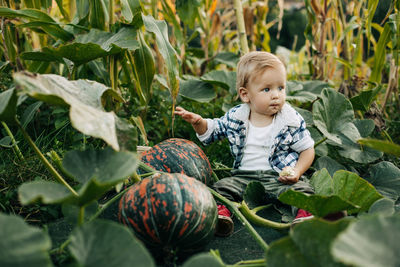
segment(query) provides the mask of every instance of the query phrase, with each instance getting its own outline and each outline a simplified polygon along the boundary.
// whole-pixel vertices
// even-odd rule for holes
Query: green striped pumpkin
[[[202,247],[210,241],[214,234],[217,220],[217,209],[215,201],[208,189],[205,185],[195,179],[179,173],[163,173],[146,178],[132,186],[122,197],[119,204],[119,221],[133,229],[137,237],[149,246],[155,248],[160,248],[164,251],[170,251],[195,250]]]
[[[189,140],[177,138],[172,138],[163,141],[154,146],[149,150],[142,153],[141,160],[146,164],[159,171],[171,173],[183,173],[190,177],[193,177],[207,185],[212,184],[212,169],[207,157],[200,147],[193,142]]]

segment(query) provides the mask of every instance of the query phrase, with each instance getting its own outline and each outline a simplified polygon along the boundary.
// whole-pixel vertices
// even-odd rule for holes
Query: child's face
[[[268,68],[256,75],[250,78],[247,88],[242,89],[241,97],[242,101],[248,103],[250,106],[251,112],[255,115],[263,115],[268,117],[272,117],[279,111],[280,111],[285,102],[286,96],[285,90],[286,82],[286,73],[285,69],[281,64],[273,68]]]

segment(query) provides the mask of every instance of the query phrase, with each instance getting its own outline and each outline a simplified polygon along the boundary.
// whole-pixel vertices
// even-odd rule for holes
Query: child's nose
[[[279,94],[280,93],[276,90],[271,90],[271,97],[274,98],[278,98]]]

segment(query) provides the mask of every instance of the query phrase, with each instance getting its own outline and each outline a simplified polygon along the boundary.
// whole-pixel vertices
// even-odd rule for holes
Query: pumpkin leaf
[[[389,215],[393,215],[395,212],[395,202],[392,200],[388,198],[383,198],[378,200],[372,204],[368,211],[368,214],[376,214]]]
[[[351,160],[358,163],[365,164],[373,162],[382,157],[383,153],[377,150],[373,149],[369,147],[361,147],[359,144],[343,135],[340,134],[341,144],[338,144],[329,140],[326,142],[330,145],[334,146],[339,155],[343,157]]]
[[[347,201],[336,195],[325,196],[321,195],[308,195],[304,193],[292,190],[288,190],[280,195],[279,198],[280,201],[289,205],[297,207],[311,212],[314,216],[319,217],[323,217],[329,214],[337,212],[344,210],[352,209],[356,209],[358,207],[351,203],[352,202]]]
[[[70,116],[71,124],[78,130],[85,134],[102,139],[116,150],[124,149],[133,150],[137,141],[137,135],[136,128],[125,120],[119,118],[112,112],[105,112],[102,103],[102,99],[107,96],[112,95],[116,100],[121,100],[121,97],[115,93],[112,89],[94,81],[82,80],[70,81],[61,76],[50,74],[46,75],[32,74],[24,72],[14,74],[14,81],[24,92],[37,99],[52,104],[66,106],[70,106]]]
[[[368,170],[369,176],[365,179],[374,186],[377,190],[381,194],[386,197],[396,201],[400,196],[400,169],[396,167],[392,162],[383,161],[371,166]]]
[[[191,28],[194,28],[194,24],[197,17],[197,8],[201,5],[201,1],[197,0],[177,0],[175,4],[177,12],[181,20]]]
[[[136,154],[129,152],[116,152],[109,148],[102,150],[91,150],[81,151],[75,150],[67,152],[64,156],[62,164],[65,170],[80,183],[83,184],[87,183],[89,180],[94,179],[100,183],[116,184],[125,179],[130,175],[134,173],[138,165],[138,160]]]
[[[224,64],[232,68],[236,68],[237,64],[238,60],[239,62],[239,57],[237,54],[230,52],[219,52],[213,59],[213,61],[222,64]]]
[[[301,266],[305,266],[326,267],[324,266],[340,267],[345,265],[335,260],[330,252],[330,248],[336,237],[347,228],[351,221],[350,219],[343,219],[333,223],[317,219],[315,219],[296,225],[290,233],[290,235],[272,243],[267,253],[268,266],[274,267],[277,266],[286,266],[290,267]]]
[[[384,87],[381,85],[379,85],[373,89],[361,91],[359,94],[351,98],[350,100],[355,111],[356,110],[360,110],[365,112],[365,111],[369,110],[370,105],[382,89]]]
[[[21,266],[44,267],[49,267],[53,266],[50,258],[49,251],[51,248],[51,241],[49,236],[40,228],[28,225],[22,218],[12,215],[6,215],[0,212],[0,228],[2,229],[0,233],[0,265],[3,266],[23,267]]]
[[[360,135],[357,128],[353,123],[354,119],[354,112],[350,101],[343,95],[330,88],[324,88],[319,99],[313,105],[313,118],[315,126],[329,139],[339,144],[342,144],[341,134],[354,141],[360,138]]]
[[[16,94],[16,90],[14,89],[10,89],[0,93],[0,121],[3,121],[7,123],[11,123],[15,122],[15,118],[18,98]]]
[[[344,170],[346,169],[344,166],[328,156],[322,156],[315,161],[314,166],[316,169],[321,170],[325,168],[329,173],[332,177],[336,171],[340,170]]]
[[[201,80],[217,86],[219,86],[227,90],[232,94],[236,94],[236,72],[230,71],[218,70],[214,70],[207,73],[201,77]]]
[[[201,103],[205,103],[209,102],[215,98],[216,94],[212,85],[206,82],[196,79],[192,79],[188,80],[181,80],[179,94],[184,97]]]
[[[351,265],[354,266],[366,267],[379,266],[400,266],[400,259],[398,256],[398,252],[400,249],[400,244],[398,241],[400,238],[400,231],[398,226],[400,225],[400,214],[395,214],[390,216],[377,215],[373,216],[364,216],[352,224],[339,235],[332,245],[332,253],[336,259]]]
[[[321,93],[322,89],[325,88],[329,88],[330,86],[328,83],[314,80],[315,81],[308,81],[304,82],[300,81],[287,81],[286,94],[287,92],[287,100],[290,101],[297,101],[301,103],[303,103],[312,102],[316,100]]]
[[[330,174],[326,168],[321,169],[321,170],[314,173],[310,180],[310,183],[314,189],[316,194],[327,196],[331,195],[333,192],[333,180]]]
[[[66,203],[73,199],[73,195],[64,185],[57,183],[49,181],[34,181],[30,182],[24,183],[18,188],[18,194],[22,205],[26,205],[34,203],[53,204]]]
[[[374,187],[368,182],[364,179],[360,177],[356,174],[348,171],[340,170],[334,174],[333,179],[333,186],[334,194],[338,195],[343,199],[355,204],[360,207],[356,209],[348,210],[350,214],[352,213],[369,210],[368,209],[374,202],[382,197]]]
[[[64,63],[66,59],[74,63],[75,67],[93,60],[107,56],[121,53],[124,49],[131,50],[135,50],[140,47],[136,38],[137,30],[130,28],[122,28],[116,33],[105,32],[97,29],[91,29],[89,33],[80,35],[78,35],[73,43],[61,45],[55,48],[53,47],[44,47],[41,51],[25,52],[21,54],[21,58],[26,60],[53,61]]]
[[[74,230],[70,238],[71,242],[67,247],[80,266],[117,267],[139,266],[148,267],[156,266],[150,254],[147,250],[134,236],[127,228],[114,222],[102,220],[96,220],[80,227]]]

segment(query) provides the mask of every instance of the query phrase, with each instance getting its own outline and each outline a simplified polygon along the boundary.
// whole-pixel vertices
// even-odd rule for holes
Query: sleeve
[[[199,140],[205,145],[207,145],[217,140],[220,140],[226,137],[226,136],[229,120],[229,110],[225,115],[220,118],[212,119],[206,119],[207,121],[207,130],[204,134],[200,135],[196,134]]]
[[[303,118],[301,118],[301,124],[299,128],[293,133],[293,142],[291,146],[292,149],[299,153],[314,146],[314,141],[311,136],[310,132],[306,129],[306,124]]]

